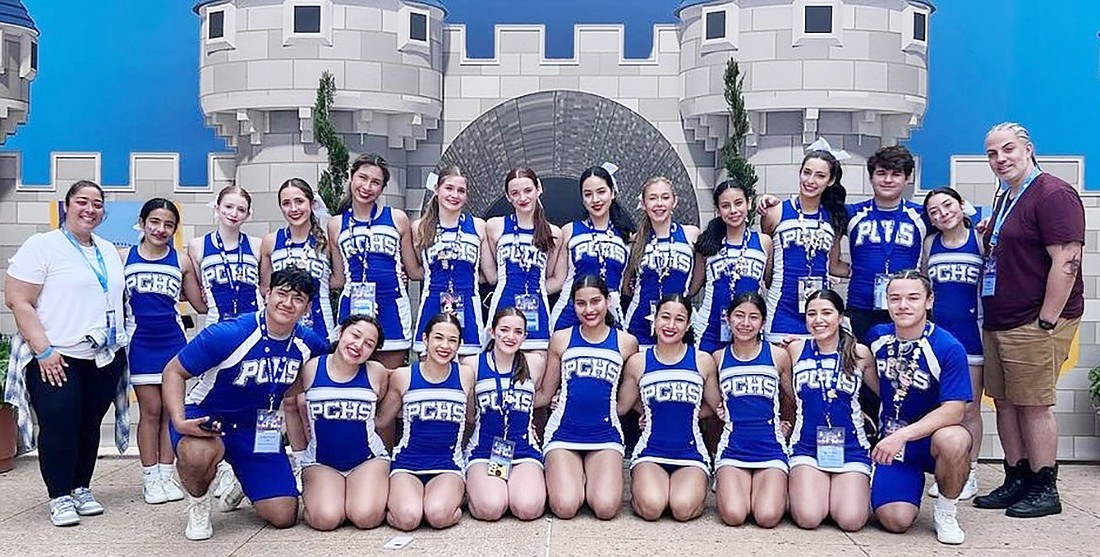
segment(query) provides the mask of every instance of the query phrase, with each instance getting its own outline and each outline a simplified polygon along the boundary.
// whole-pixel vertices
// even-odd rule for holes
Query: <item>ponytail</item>
[[[809,159],[820,159],[827,163],[830,169],[830,176],[832,183],[822,192],[820,201],[822,209],[828,214],[828,219],[834,230],[835,236],[839,238],[845,234],[848,222],[848,218],[846,206],[846,189],[842,184],[843,169],[840,163],[834,155],[828,151],[822,150],[812,150],[803,158],[802,167]]]
[[[418,253],[434,243],[438,225],[439,225],[439,203],[438,196],[433,195],[423,216],[420,221],[418,228],[418,239],[414,247]]]
[[[612,202],[609,209],[609,219],[611,224],[621,239],[627,243],[630,241],[630,236],[637,230],[632,217],[622,206],[616,197]]]
[[[534,227],[533,244],[541,251],[548,254],[553,250],[555,243],[551,226],[545,215],[545,211],[540,197],[536,202],[536,206],[533,213],[534,221]]]

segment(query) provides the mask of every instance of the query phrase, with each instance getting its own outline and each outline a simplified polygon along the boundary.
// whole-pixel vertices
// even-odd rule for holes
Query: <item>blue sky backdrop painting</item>
[[[48,184],[50,151],[102,151],[103,183],[114,185],[128,184],[130,152],[181,152],[181,182],[190,185],[206,183],[206,153],[226,151],[226,144],[205,126],[198,101],[199,20],[192,10],[192,0],[137,2],[130,0],[23,0],[42,34],[39,75],[33,86],[30,119],[2,149],[23,151],[23,182],[29,184]],[[1100,123],[1100,11],[1096,0],[1060,0],[1055,3],[1027,0],[938,0],[930,31],[930,102],[922,129],[916,130],[909,144],[922,158],[923,186],[948,184],[951,154],[981,154],[983,134],[993,124],[1010,118],[1029,126],[1041,155],[1086,155],[1086,185],[1100,191],[1100,143],[1092,136]],[[627,57],[647,57],[652,45],[652,24],[675,22],[676,0],[558,0],[551,2],[527,0],[448,0],[448,23],[466,23],[469,54],[487,58],[493,55],[493,25],[503,23],[546,24],[548,57],[573,56],[573,23],[625,23]]]

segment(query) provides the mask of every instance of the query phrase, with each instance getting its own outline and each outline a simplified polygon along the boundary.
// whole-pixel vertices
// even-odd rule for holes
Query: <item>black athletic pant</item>
[[[94,360],[77,359],[63,356],[68,366],[65,370],[67,381],[57,388],[43,381],[37,361],[33,360],[26,369],[26,386],[37,418],[39,430],[37,440],[41,473],[51,499],[69,494],[76,487],[89,487],[96,461],[100,439],[100,430],[103,419],[114,398],[125,361],[125,351],[119,349],[113,362],[102,368],[97,368]]]

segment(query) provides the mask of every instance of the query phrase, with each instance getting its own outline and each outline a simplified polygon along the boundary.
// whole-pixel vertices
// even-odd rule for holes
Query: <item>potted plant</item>
[[[15,408],[10,405],[3,403],[3,398],[0,396],[0,473],[8,472],[12,469],[18,446],[18,432]],[[3,394],[6,383],[11,345],[10,337],[6,335],[0,335],[0,395]]]
[[[1089,379],[1089,392],[1093,408],[1098,413],[1100,413],[1100,365],[1098,365],[1089,371],[1088,377]]]

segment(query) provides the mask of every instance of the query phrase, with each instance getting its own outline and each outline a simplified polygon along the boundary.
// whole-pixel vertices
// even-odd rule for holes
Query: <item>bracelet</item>
[[[44,350],[40,353],[35,355],[35,359],[40,361],[50,357],[54,352],[54,347],[51,345]]]

